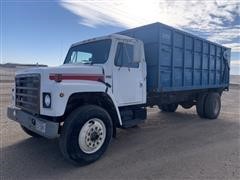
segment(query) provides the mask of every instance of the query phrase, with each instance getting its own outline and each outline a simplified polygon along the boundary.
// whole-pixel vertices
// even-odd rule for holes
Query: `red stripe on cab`
[[[104,76],[99,74],[50,74],[49,77],[50,80],[55,80],[57,82],[61,82],[63,80],[82,80],[97,81],[101,80],[104,81]]]

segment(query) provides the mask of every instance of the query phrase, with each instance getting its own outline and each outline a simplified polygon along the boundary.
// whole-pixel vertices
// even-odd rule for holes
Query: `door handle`
[[[143,87],[143,83],[141,81],[139,84],[140,87]]]

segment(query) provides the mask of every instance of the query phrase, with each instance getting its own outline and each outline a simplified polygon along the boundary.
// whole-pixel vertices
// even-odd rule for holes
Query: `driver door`
[[[143,76],[141,67],[139,62],[134,62],[134,44],[132,44],[128,42],[118,42],[117,46],[114,60],[113,73],[113,93],[119,106],[124,106],[128,105],[141,104],[143,101]]]

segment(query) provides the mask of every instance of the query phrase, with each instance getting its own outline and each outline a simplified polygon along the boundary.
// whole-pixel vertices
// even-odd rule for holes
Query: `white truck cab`
[[[146,102],[146,66],[142,41],[122,35],[114,34],[107,36],[88,40],[73,44],[68,51],[64,64],[58,67],[27,69],[16,74],[16,84],[13,97],[14,97],[14,105],[8,108],[8,117],[20,123],[24,131],[33,136],[43,136],[49,138],[55,138],[60,136],[60,146],[64,156],[71,161],[80,164],[87,164],[97,159],[105,150],[115,132],[115,127],[128,127],[133,126],[146,118],[146,111],[144,105]],[[77,153],[80,157],[71,157]]]

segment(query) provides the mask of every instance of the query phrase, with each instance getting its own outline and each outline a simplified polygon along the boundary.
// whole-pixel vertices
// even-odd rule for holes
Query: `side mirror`
[[[134,47],[134,53],[133,62],[135,63],[139,63],[141,60],[142,49],[140,45],[141,44],[135,44]]]

